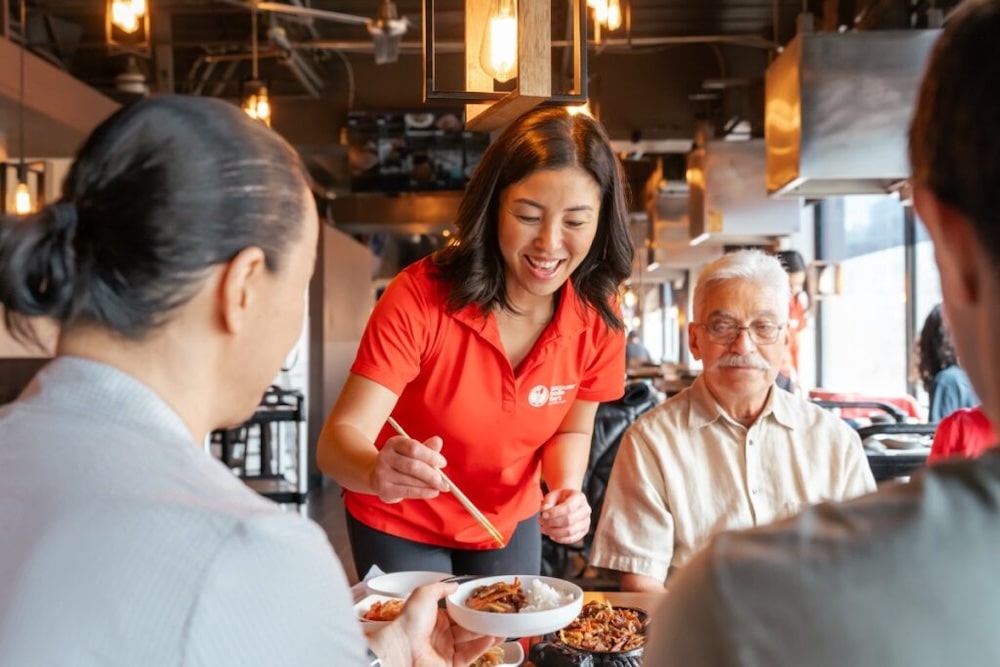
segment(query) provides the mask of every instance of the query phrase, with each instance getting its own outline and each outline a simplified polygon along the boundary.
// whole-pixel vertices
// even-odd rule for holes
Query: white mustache
[[[730,353],[720,358],[716,363],[716,367],[738,367],[751,368],[763,370],[770,370],[771,366],[766,360],[754,354],[742,355]]]

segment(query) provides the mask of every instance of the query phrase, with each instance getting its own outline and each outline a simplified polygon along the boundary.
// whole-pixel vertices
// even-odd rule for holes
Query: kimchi
[[[391,621],[397,618],[402,611],[404,604],[404,600],[395,599],[383,601],[375,601],[368,610],[364,614],[362,618],[369,621]]]

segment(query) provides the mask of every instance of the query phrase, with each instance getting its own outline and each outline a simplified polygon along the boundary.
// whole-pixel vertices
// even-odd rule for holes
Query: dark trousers
[[[540,573],[541,563],[541,535],[537,514],[520,522],[507,545],[503,549],[473,550],[455,549],[421,543],[398,537],[376,530],[357,520],[347,512],[347,526],[353,557],[359,578],[363,578],[374,564],[385,572],[416,570],[447,572],[458,575],[478,575],[523,574],[536,575]]]

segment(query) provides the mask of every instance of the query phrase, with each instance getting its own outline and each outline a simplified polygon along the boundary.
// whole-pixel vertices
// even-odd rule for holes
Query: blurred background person
[[[920,379],[929,396],[928,422],[938,422],[959,408],[974,407],[980,403],[965,371],[960,367],[958,357],[952,342],[952,338],[940,304],[932,308],[923,325],[918,342],[918,371]]]
[[[959,408],[941,420],[935,431],[931,451],[928,457],[929,465],[948,458],[975,458],[998,443],[996,433],[980,405],[970,408]]]
[[[800,390],[799,377],[800,334],[807,328],[810,298],[806,289],[807,265],[801,253],[795,250],[783,250],[775,253],[788,276],[790,291],[788,323],[789,344],[788,353],[780,368],[777,380],[778,386],[791,392]]]
[[[651,354],[641,340],[640,334],[638,330],[634,330],[629,332],[627,340],[626,351],[626,358],[628,367],[641,366],[652,362]]]

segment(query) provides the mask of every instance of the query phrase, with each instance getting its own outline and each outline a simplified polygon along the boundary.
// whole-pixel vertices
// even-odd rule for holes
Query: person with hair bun
[[[541,566],[541,534],[561,543],[574,543],[589,531],[591,510],[582,489],[598,403],[622,397],[625,377],[625,332],[618,300],[620,287],[631,272],[632,249],[622,168],[601,125],[585,115],[571,116],[563,107],[541,107],[518,117],[486,150],[469,183],[457,214],[456,231],[447,247],[398,274],[375,306],[347,381],[320,437],[317,456],[320,468],[343,486],[353,558],[362,577],[373,564],[386,571],[419,569],[471,574],[537,573]],[[447,465],[446,474],[503,534],[503,549],[452,496],[438,471]],[[413,439],[399,435],[385,423],[391,415]]]
[[[300,333],[318,238],[318,218],[302,167],[290,145],[230,104],[205,98],[158,96],[119,110],[92,133],[75,158],[58,201],[30,218],[0,218],[0,298],[7,328],[19,339],[37,342],[32,318],[51,318],[61,327],[54,354],[17,400],[0,411],[0,665],[243,665],[371,665],[342,567],[320,527],[258,496],[201,447],[209,432],[247,419]],[[436,603],[456,585],[438,584],[415,591],[400,618],[368,638],[368,649],[390,664],[466,665],[497,641],[454,628]]]

